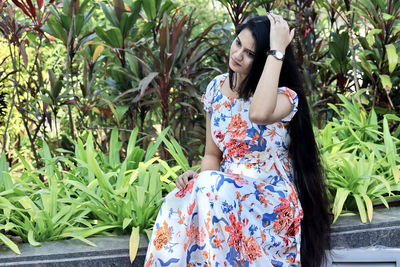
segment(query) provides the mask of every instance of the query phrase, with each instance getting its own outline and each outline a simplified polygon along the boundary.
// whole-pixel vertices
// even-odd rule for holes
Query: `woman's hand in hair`
[[[193,179],[194,176],[198,173],[192,170],[189,170],[183,173],[184,174],[179,175],[176,181],[176,184],[177,188],[181,190],[182,189],[188,184],[189,180]]]
[[[270,35],[270,49],[273,50],[279,50],[283,52],[284,52],[286,48],[290,43],[292,40],[294,36],[295,31],[294,27],[291,31],[289,31],[289,27],[287,21],[283,19],[281,15],[273,14],[272,12],[267,14],[268,19],[269,19],[271,24]]]

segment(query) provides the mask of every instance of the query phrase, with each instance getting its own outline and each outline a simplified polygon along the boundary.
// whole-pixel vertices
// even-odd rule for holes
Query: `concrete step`
[[[341,267],[400,267],[400,206],[388,209],[376,210],[371,224],[362,224],[357,216],[341,217],[332,228],[331,242],[333,249],[329,255],[329,262],[328,266]],[[41,247],[34,247],[27,244],[18,244],[22,255],[17,255],[4,246],[0,246],[0,266],[34,266],[49,267],[92,266],[96,267],[121,266],[143,266],[147,247],[147,237],[142,234],[136,259],[132,265],[129,260],[129,236],[87,238],[98,246],[94,247],[90,246],[78,240],[67,240],[48,242],[43,242]]]

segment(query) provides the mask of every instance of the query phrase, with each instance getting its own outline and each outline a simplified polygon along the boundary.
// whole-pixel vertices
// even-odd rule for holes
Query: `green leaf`
[[[396,183],[399,183],[400,179],[400,173],[399,166],[392,166],[391,168],[394,179]]]
[[[382,13],[383,20],[386,21],[391,20],[395,18],[393,15],[385,13]]]
[[[59,39],[66,45],[68,38],[68,34],[66,30],[63,26],[60,21],[59,21],[54,17],[51,16],[47,19],[45,27],[42,28],[51,35]]]
[[[156,4],[155,0],[146,0],[142,2],[143,8],[144,11],[149,20],[153,21],[155,19],[156,13]]]
[[[105,178],[104,174],[95,158],[95,155],[92,147],[88,146],[87,149],[87,154],[88,164],[91,170],[96,176],[98,180],[100,186],[103,191],[103,194],[106,200],[109,200],[106,202],[110,202],[110,200],[108,196],[107,198],[107,193],[112,193],[110,194],[114,195],[113,189],[108,180],[106,179]]]
[[[110,144],[109,163],[113,169],[114,168],[121,164],[120,159],[120,155],[119,155],[122,144],[118,141],[118,128],[116,127],[114,127],[111,133]]]
[[[386,48],[387,56],[389,64],[389,73],[392,73],[395,69],[398,63],[399,59],[399,57],[396,51],[396,46],[395,48],[394,44],[389,44],[385,46],[387,47]]]
[[[83,14],[77,14],[75,17],[75,22],[74,35],[76,36],[80,35],[82,29],[85,24],[84,25],[84,21],[85,19]]]
[[[390,91],[392,88],[392,83],[390,77],[391,76],[385,75],[379,75],[382,86],[386,91]]]
[[[35,241],[34,237],[34,233],[33,230],[29,230],[28,235],[28,241],[30,244],[31,245],[37,247],[37,246],[41,246],[41,243],[40,243],[36,241]]]
[[[136,143],[138,132],[138,127],[136,126],[131,133],[127,148],[127,157],[131,154],[133,150],[136,145]]]
[[[373,205],[371,199],[365,194],[362,195],[362,196],[366,205],[366,206],[368,217],[369,222],[372,222],[373,214]]]
[[[335,198],[332,210],[334,215],[334,219],[333,222],[334,224],[342,211],[343,207],[343,206],[350,192],[348,189],[342,188],[338,188]]]
[[[158,137],[154,145],[149,146],[146,152],[146,155],[144,161],[146,162],[150,160],[155,154],[156,153],[158,148],[162,142],[169,129],[168,127],[167,129],[164,129],[160,134],[159,132]]]
[[[114,27],[119,27],[119,23],[118,19],[115,14],[113,9],[111,7],[107,7],[102,1],[100,4],[100,5],[106,17],[111,23]]]
[[[122,229],[124,230],[127,226],[130,226],[128,225],[132,222],[132,218],[125,218],[123,221]]]
[[[8,166],[9,168],[8,162],[7,162],[5,157],[5,153],[2,153],[0,157],[0,187],[1,189],[1,185],[4,184],[4,189],[7,190],[12,189],[14,186],[13,181],[12,183],[11,177],[9,173]]]
[[[367,216],[364,203],[363,201],[358,194],[355,194],[353,195],[356,201],[356,203],[360,216],[362,223],[367,223]]]
[[[135,260],[137,253],[139,245],[140,238],[139,231],[139,227],[133,227],[132,230],[130,237],[129,246],[129,253],[131,264]]]
[[[380,29],[373,29],[370,31],[369,32],[366,37],[368,43],[371,47],[374,43],[374,35],[379,34],[383,31]]]
[[[138,18],[138,13],[133,13],[129,14],[127,13],[123,13],[119,28],[120,28],[122,34],[125,36],[131,31],[135,24]]]
[[[121,32],[119,28],[113,28],[104,31],[101,27],[97,27],[96,26],[95,31],[98,37],[104,41],[105,43],[113,48],[121,48],[123,47],[122,36]]]
[[[21,253],[17,245],[6,236],[4,234],[0,233],[0,240],[9,248],[15,253],[17,254],[21,254]]]
[[[106,231],[107,230],[113,229],[119,227],[115,225],[106,225],[104,226],[96,226],[90,229],[82,228],[72,228],[66,229],[66,232],[62,233],[62,236],[71,237],[78,239],[83,241],[83,237],[84,238],[95,235],[95,234]],[[95,243],[89,242],[93,244]],[[86,244],[87,242],[84,241]]]

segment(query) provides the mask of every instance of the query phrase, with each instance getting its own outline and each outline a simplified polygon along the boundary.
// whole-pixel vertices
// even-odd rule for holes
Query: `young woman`
[[[237,35],[230,48],[229,73],[217,76],[209,84],[203,99],[206,116],[206,147],[199,174],[188,170],[176,180],[177,188],[166,197],[155,223],[146,258],[146,266],[292,266],[321,267],[328,244],[329,222],[327,210],[327,200],[307,102],[298,78],[290,43],[294,36],[294,30],[290,31],[287,23],[281,16],[270,13],[266,16],[253,18],[238,28]]]

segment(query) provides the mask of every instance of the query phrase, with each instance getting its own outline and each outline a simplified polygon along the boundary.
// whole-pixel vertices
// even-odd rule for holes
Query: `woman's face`
[[[229,67],[235,72],[242,75],[247,75],[251,68],[254,59],[256,46],[255,41],[252,35],[251,31],[246,28],[244,28],[235,39],[231,45],[230,52]]]

